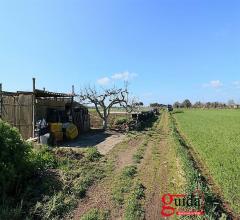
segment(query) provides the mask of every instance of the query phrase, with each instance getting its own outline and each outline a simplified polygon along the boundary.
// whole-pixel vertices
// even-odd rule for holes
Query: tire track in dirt
[[[159,169],[155,168],[153,178],[153,182],[152,191],[149,195],[149,197],[145,207],[145,215],[146,219],[151,220],[156,220],[161,218],[160,214],[161,210],[161,200],[160,195],[166,192],[167,190],[167,185],[166,185],[168,178],[167,161],[166,154],[168,150],[168,146],[166,138],[168,131],[167,125],[168,126],[166,114],[163,114],[161,121],[162,125],[162,127],[160,131],[160,141],[156,150],[158,154],[158,158],[162,161],[162,166],[159,167]],[[158,143],[154,142],[153,141],[153,145]]]
[[[143,143],[143,139],[139,137],[137,138],[131,139],[128,144],[130,146],[126,149],[128,150],[123,151],[118,154],[118,158],[116,164],[116,170],[120,170],[126,166],[131,165],[133,162],[133,156],[136,152],[138,147]]]
[[[177,165],[174,149],[171,144],[170,138],[169,123],[168,113],[164,112],[161,117],[161,120],[156,130],[149,143],[149,146],[146,152],[145,158],[141,166],[140,170],[140,174],[141,180],[146,188],[145,211],[145,219],[150,220],[156,220],[163,219],[161,215],[161,196],[172,191],[176,187],[176,178],[180,179],[181,178],[176,176],[181,168],[178,163]]]
[[[127,146],[114,153],[116,157],[115,160],[115,167],[113,172],[108,176],[101,181],[101,182],[94,185],[89,189],[84,199],[80,200],[78,207],[74,212],[73,219],[79,220],[83,215],[93,208],[105,210],[111,210],[111,215],[112,219],[118,219],[121,214],[115,208],[114,204],[112,203],[111,192],[111,185],[114,176],[124,168],[124,167],[133,163],[132,158],[138,147],[143,141],[143,137],[135,137],[121,144],[127,144]],[[111,156],[111,152],[110,152],[108,156]],[[119,147],[117,145],[115,148]]]

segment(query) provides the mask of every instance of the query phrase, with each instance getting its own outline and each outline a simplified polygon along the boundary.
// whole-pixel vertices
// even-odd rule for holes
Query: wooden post
[[[74,94],[74,85],[72,85],[72,91],[71,104],[71,113],[72,121],[74,124],[75,120],[74,122],[73,108]]]
[[[74,85],[72,85],[72,95],[76,94],[75,93]]]
[[[35,101],[36,103],[35,91],[36,79],[34,78],[32,78],[33,88],[32,103],[32,136],[34,139],[35,135]]]
[[[0,119],[2,119],[2,110],[3,106],[2,93],[2,83],[0,83]]]

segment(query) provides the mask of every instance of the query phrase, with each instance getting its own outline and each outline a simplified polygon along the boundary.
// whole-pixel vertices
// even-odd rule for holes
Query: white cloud
[[[203,87],[208,87],[215,88],[215,89],[219,88],[223,86],[222,82],[219,80],[213,80],[208,83],[203,84]]]
[[[108,77],[104,77],[99,79],[98,78],[97,83],[102,86],[108,85],[111,81],[112,80]]]
[[[106,76],[101,78],[97,80],[97,84],[102,85],[100,86],[104,86],[108,85],[113,82],[118,81],[127,81],[131,80],[136,77],[137,77],[137,74],[135,73],[131,73],[127,71],[124,72],[116,73],[109,77]]]
[[[119,73],[117,73],[114,74],[110,77],[114,80],[122,80],[127,81],[132,79],[138,76],[137,75],[136,73],[130,73],[127,71]]]

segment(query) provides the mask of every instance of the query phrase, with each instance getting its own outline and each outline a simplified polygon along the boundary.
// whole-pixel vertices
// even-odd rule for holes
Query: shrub
[[[21,185],[21,182],[32,172],[29,168],[29,157],[31,150],[31,146],[25,142],[23,140],[17,130],[6,123],[0,120],[0,191],[1,195],[7,195],[5,194],[16,192],[16,188]]]
[[[81,219],[82,220],[105,220],[109,219],[109,214],[107,212],[96,209],[91,209],[90,211],[85,214],[84,215]]]
[[[57,166],[57,162],[52,152],[45,146],[40,146],[39,149],[33,149],[33,146],[23,140],[16,128],[13,128],[5,122],[0,121],[0,191],[1,195],[0,206],[0,219],[10,219],[9,216],[13,219],[21,219],[24,214],[26,206],[34,202],[35,197],[39,192],[43,192],[45,188],[51,191],[47,185],[49,184],[48,177],[44,178],[44,182],[39,181],[44,175],[34,175],[37,174],[41,174],[41,171],[50,168],[54,168]],[[25,200],[20,200],[24,197],[28,198],[31,196],[30,202]],[[56,186],[50,185],[53,189]]]
[[[46,197],[42,200],[46,200],[43,202],[38,202],[35,207],[33,215],[36,216],[41,217],[36,219],[63,219],[66,213],[73,209],[76,205],[77,204],[77,200],[73,195],[71,196],[67,196],[62,192],[61,191],[56,193],[49,199],[50,198]]]
[[[44,169],[52,169],[57,167],[57,161],[55,155],[49,150],[47,146],[41,146],[40,149],[38,149],[34,151],[32,151],[31,156],[31,161],[33,165],[34,168],[37,169],[43,170]]]
[[[135,166],[128,166],[124,168],[123,173],[123,175],[124,179],[125,177],[128,178],[132,178],[136,175],[137,171],[137,167]]]
[[[114,124],[115,125],[121,125],[125,124],[129,121],[128,118],[124,117],[119,117],[115,119]]]
[[[87,160],[92,161],[90,162],[98,161],[99,161],[99,160],[101,157],[102,156],[99,152],[94,146],[93,148],[89,148],[86,152],[86,156],[85,156]]]

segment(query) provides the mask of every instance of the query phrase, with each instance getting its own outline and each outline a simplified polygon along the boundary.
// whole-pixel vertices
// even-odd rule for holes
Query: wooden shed
[[[51,92],[43,90],[35,89],[35,80],[33,77],[33,92],[28,92],[22,91],[12,92],[2,91],[2,86],[0,83],[0,118],[15,127],[19,129],[20,132],[24,139],[27,139],[35,136],[35,127],[38,120],[44,119],[48,120],[49,112],[53,112],[53,116],[56,117],[56,120],[61,120],[61,112],[67,112],[71,116],[71,120],[78,128],[80,134],[89,130],[90,128],[90,117],[88,113],[88,109],[84,106],[74,101],[75,94],[74,93],[74,88],[70,94],[63,93],[59,93]]]

